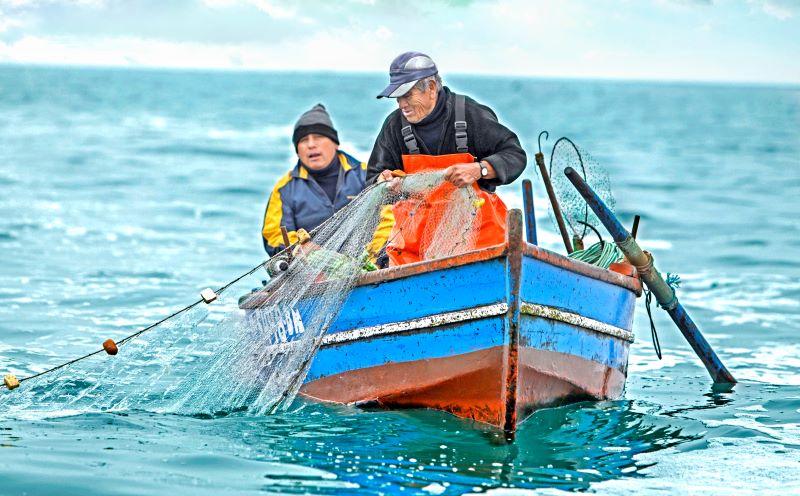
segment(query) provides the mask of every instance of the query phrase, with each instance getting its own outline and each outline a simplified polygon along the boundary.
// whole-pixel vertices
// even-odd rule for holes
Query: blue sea
[[[678,295],[739,382],[732,390],[714,390],[703,366],[662,311],[654,310],[664,357],[655,357],[643,300],[638,305],[626,392],[618,401],[587,402],[539,411],[521,427],[515,444],[499,443],[471,422],[433,411],[373,412],[296,400],[289,410],[269,417],[231,411],[218,415],[186,415],[155,406],[141,393],[122,408],[105,409],[63,398],[63,404],[36,405],[36,392],[48,389],[47,377],[12,392],[0,391],[0,495],[84,495],[401,494],[416,495],[597,493],[602,494],[800,494],[800,91],[799,87],[445,76],[447,85],[492,106],[502,121],[518,133],[531,159],[526,176],[535,182],[540,244],[563,253],[546,211],[546,198],[532,160],[539,131],[547,129],[551,138],[542,145],[547,155],[555,137],[568,135],[608,170],[619,216],[628,225],[635,214],[642,215],[639,238],[663,272],[679,273],[683,282]],[[259,232],[267,196],[275,180],[294,164],[291,128],[297,115],[319,101],[329,107],[345,150],[364,161],[392,102],[374,99],[386,78],[377,74],[219,72],[0,66],[0,372],[25,376],[98,348],[107,337],[118,339],[197,299],[198,290],[223,284],[265,258]],[[116,359],[109,382],[130,389],[123,351],[117,357],[93,356],[94,368]],[[520,206],[519,184],[499,191],[509,205]],[[78,384],[85,366],[78,364],[57,374]],[[13,397],[27,394],[30,401],[24,408]],[[261,284],[258,273],[241,290]]]

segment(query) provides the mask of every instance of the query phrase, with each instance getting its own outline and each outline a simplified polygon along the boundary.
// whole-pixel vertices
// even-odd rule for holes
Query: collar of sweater
[[[309,174],[316,178],[323,177],[331,176],[337,174],[338,170],[339,160],[338,153],[336,153],[331,161],[328,165],[321,169],[314,170],[306,166],[303,166],[308,170]]]
[[[430,126],[438,123],[445,114],[447,95],[443,87],[437,94],[437,101],[432,111],[424,118],[415,125],[417,128]]]

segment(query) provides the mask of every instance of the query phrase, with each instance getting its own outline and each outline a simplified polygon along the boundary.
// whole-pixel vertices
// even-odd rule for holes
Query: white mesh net
[[[0,408],[15,412],[62,412],[142,409],[198,415],[221,415],[246,410],[254,414],[267,414],[288,406],[299,390],[323,338],[375,254],[365,250],[374,237],[384,205],[402,205],[411,215],[395,224],[388,242],[395,244],[414,223],[416,212],[425,211],[429,216],[422,231],[425,238],[423,260],[455,255],[474,249],[480,207],[474,188],[456,188],[444,183],[442,171],[405,176],[399,188],[383,183],[367,188],[347,206],[313,232],[311,241],[297,248],[287,270],[270,281],[265,287],[248,295],[240,308],[236,297],[242,286],[232,286],[211,305],[197,307],[173,320],[124,344],[116,357],[97,356],[25,383],[17,392],[0,395]],[[429,200],[435,190],[441,202],[433,206]]]

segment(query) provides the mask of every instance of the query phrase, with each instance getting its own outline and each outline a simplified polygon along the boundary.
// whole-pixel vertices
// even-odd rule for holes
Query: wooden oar
[[[654,266],[652,255],[642,250],[636,241],[599,197],[574,169],[568,167],[563,171],[612,236],[620,249],[627,258],[636,268],[642,280],[656,298],[659,305],[666,310],[694,351],[704,364],[715,383],[736,383],[735,379],[726,368],[678,300],[673,289],[667,284]]]
[[[539,151],[535,155],[535,160],[538,167],[548,195],[559,230],[567,252],[569,254],[573,252],[573,248],[563,218],[560,207],[551,182],[544,160],[544,156],[541,150],[541,135],[549,136],[547,131],[542,131],[539,135],[538,139]]]

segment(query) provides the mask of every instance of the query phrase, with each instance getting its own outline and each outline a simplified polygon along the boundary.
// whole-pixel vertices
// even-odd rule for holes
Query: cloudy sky
[[[0,63],[20,63],[152,67],[305,70],[384,71],[395,54],[411,49],[430,53],[444,72],[562,77],[800,83],[800,0],[448,0],[305,0],[0,0]]]

